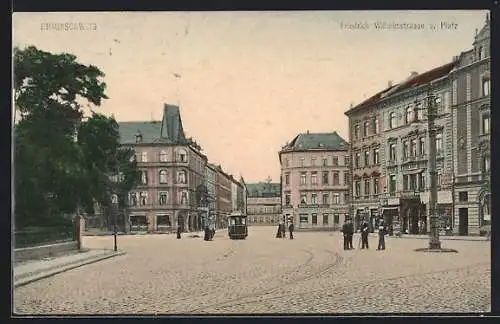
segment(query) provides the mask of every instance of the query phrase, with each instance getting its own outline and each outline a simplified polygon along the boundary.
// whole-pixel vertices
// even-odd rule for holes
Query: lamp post
[[[113,210],[114,218],[114,250],[116,253],[117,249],[117,223],[118,205],[118,196],[115,194],[113,194],[112,197]]]

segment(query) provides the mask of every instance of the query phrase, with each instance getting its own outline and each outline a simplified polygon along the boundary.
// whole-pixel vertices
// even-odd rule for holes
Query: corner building
[[[288,144],[283,147],[279,153],[279,158],[281,167],[282,187],[282,215],[287,218],[292,217],[296,230],[337,230],[348,216],[349,186],[349,162],[348,143],[335,132],[331,133],[311,133],[307,132],[298,135]]]

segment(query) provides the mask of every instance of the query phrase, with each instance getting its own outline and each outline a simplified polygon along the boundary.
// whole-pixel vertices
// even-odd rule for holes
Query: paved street
[[[14,289],[14,309],[17,314],[133,314],[274,313],[339,313],[362,312],[478,312],[490,310],[490,241],[443,241],[443,247],[458,249],[459,253],[430,254],[412,251],[428,243],[420,239],[401,239],[388,237],[386,251],[376,251],[377,236],[370,237],[370,250],[342,251],[341,233],[295,233],[295,240],[275,239],[275,227],[249,227],[248,240],[229,240],[225,231],[217,232],[214,242],[206,242],[199,238],[190,238],[185,233],[182,240],[176,240],[174,235],[119,236],[119,245],[127,254],[72,270]],[[85,237],[84,246],[90,248],[112,247],[113,237]],[[358,248],[358,237],[354,237],[354,243]]]

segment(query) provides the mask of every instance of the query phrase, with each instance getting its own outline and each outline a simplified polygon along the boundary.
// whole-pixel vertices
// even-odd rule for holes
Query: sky
[[[451,61],[453,57],[471,48],[475,31],[483,27],[487,12],[483,10],[455,11],[308,11],[244,12],[151,12],[13,13],[13,46],[32,46],[55,53],[67,52],[76,55],[80,63],[96,65],[105,73],[108,100],[93,110],[113,116],[119,121],[145,121],[161,119],[164,103],[179,104],[184,130],[201,145],[210,162],[222,165],[223,169],[237,177],[241,174],[248,183],[263,181],[268,177],[279,183],[280,168],[278,154],[280,148],[301,132],[337,132],[348,141],[348,122],[344,112],[387,86],[389,81],[396,83],[405,79],[413,71],[420,73]],[[391,23],[408,24],[400,28],[381,28],[384,24],[389,27]]]

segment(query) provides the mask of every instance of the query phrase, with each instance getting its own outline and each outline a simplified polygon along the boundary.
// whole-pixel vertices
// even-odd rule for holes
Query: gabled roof
[[[281,188],[279,183],[258,182],[260,183],[250,183],[246,184],[247,187],[248,197],[273,197],[280,196]]]
[[[351,108],[344,113],[347,116],[356,111],[374,104],[380,100],[383,96],[385,94],[391,90],[395,89],[395,88],[400,85],[393,85],[377,93],[359,104],[358,105]]]
[[[302,133],[298,135],[287,145],[282,148],[282,151],[295,150],[309,150],[313,149],[328,150],[348,150],[348,142],[346,141],[335,131],[331,133]]]
[[[156,141],[159,137],[161,130],[161,121],[144,121],[140,122],[119,122],[119,128],[120,140],[121,144],[136,144],[136,134],[142,134],[142,143],[152,143]]]
[[[180,115],[179,107],[174,105],[165,104],[164,109],[160,138],[165,139],[175,142],[182,142],[187,141],[183,130],[182,121]]]

